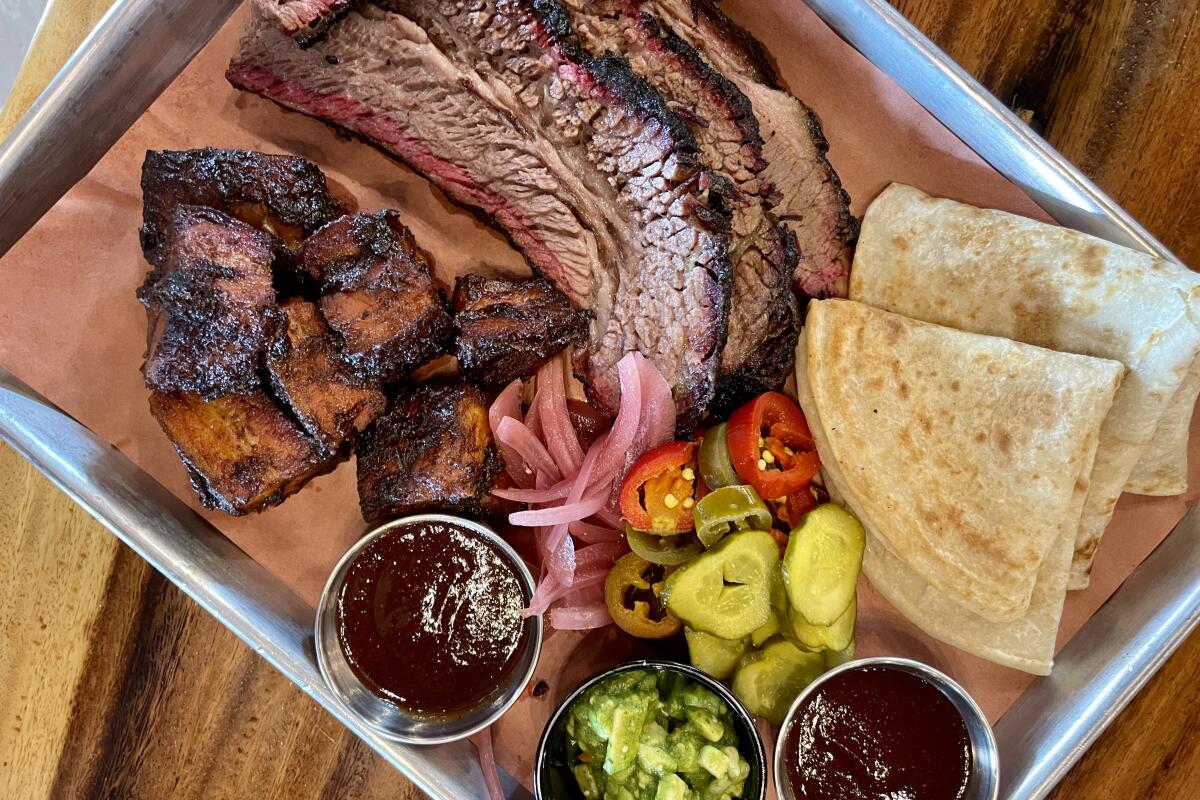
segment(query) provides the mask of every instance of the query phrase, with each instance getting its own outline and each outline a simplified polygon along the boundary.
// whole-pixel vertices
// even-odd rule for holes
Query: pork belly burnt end
[[[150,410],[174,446],[203,505],[235,515],[258,511],[281,502],[299,489],[311,478],[330,470],[336,462],[287,415],[265,391],[260,390],[251,394],[226,396],[207,401],[192,393],[151,391]]]
[[[451,303],[457,332],[456,353],[460,370],[468,381],[487,387],[500,388],[515,379],[529,377],[550,357],[585,338],[589,321],[587,313],[572,308],[567,298],[547,281],[539,278],[518,281],[467,274],[457,279]]]
[[[274,345],[281,327],[272,282],[273,243],[268,235],[213,209],[183,205],[174,210],[154,266],[137,293],[148,313],[148,349],[143,371],[148,389],[194,392],[204,399],[231,394],[251,394],[260,387],[259,369],[268,348]]]
[[[363,517],[371,523],[409,514],[439,510],[470,515],[494,516],[514,509],[513,505],[490,494],[491,489],[509,485],[502,460],[492,438],[488,420],[488,400],[480,389],[462,383],[450,385],[422,385],[397,397],[391,410],[363,432],[356,449],[359,498]]]
[[[320,316],[315,304],[296,297],[282,304],[281,309],[287,318],[286,343],[267,359],[267,373],[276,396],[289,408],[306,432],[318,440],[328,452],[336,452],[384,411],[387,401],[378,383],[360,378],[339,359],[331,331]]]
[[[315,282],[322,294],[317,304],[326,321],[339,337],[343,356],[361,377],[391,382],[433,359],[449,352],[454,328],[424,257],[418,251],[410,231],[401,222],[397,212],[389,210],[373,214],[354,214],[338,219],[304,241],[295,258],[295,268]]]
[[[148,151],[143,163],[141,182],[144,208],[141,244],[148,260],[152,261],[176,206],[186,204],[215,208],[278,237],[290,249],[295,249],[300,240],[345,212],[341,205],[328,191],[325,176],[315,164],[297,156],[268,154],[250,151],[204,148],[185,151]]]
[[[341,20],[311,49],[301,50],[256,14],[226,74],[233,84],[357,133],[408,162],[456,200],[493,219],[524,253],[534,268],[568,296],[575,307],[592,312],[588,346],[577,352],[576,366],[597,406],[615,413],[620,393],[615,365],[626,352],[639,349],[657,366],[673,389],[683,428],[693,423],[710,400],[726,332],[729,299],[728,214],[718,190],[722,181],[703,167],[693,135],[653,89],[637,77],[621,58],[588,55],[573,42],[568,21],[553,4],[523,0],[486,0],[477,4],[388,2],[385,8],[367,3]]]
[[[792,370],[799,327],[798,311],[790,283],[798,259],[794,235],[775,218],[773,185],[764,179],[763,139],[749,99],[736,85],[715,70],[695,49],[636,0],[565,0],[577,30],[592,52],[615,52],[625,57],[639,75],[646,79],[687,122],[709,167],[722,175],[738,191],[729,199],[732,211],[730,249],[734,267],[728,337],[722,355],[717,388],[710,408],[722,416],[752,396],[781,387]]]
[[[275,19],[280,30],[292,38],[302,47],[306,47],[319,40],[333,23],[357,4],[360,0],[254,0],[255,7],[266,17]]]
[[[800,255],[793,276],[793,289],[803,297],[846,297],[853,246],[858,234],[858,223],[849,210],[850,200],[827,157],[829,145],[815,112],[785,90],[761,43],[722,12],[716,0],[627,0],[661,18],[749,97],[765,142],[763,152],[767,165],[763,174],[776,197],[775,208],[780,219],[796,236]]]

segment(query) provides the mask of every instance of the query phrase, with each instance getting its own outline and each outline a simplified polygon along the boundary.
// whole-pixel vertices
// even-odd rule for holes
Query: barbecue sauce
[[[454,717],[480,706],[498,694],[528,648],[532,627],[520,614],[527,601],[517,571],[498,547],[470,529],[439,521],[415,522],[389,531],[367,545],[351,563],[337,600],[337,625],[339,641],[350,666],[362,683],[378,696],[410,712]]]
[[[921,677],[899,669],[872,667],[846,671],[830,678],[799,709],[787,732],[785,758],[786,770],[794,796],[806,800],[875,800],[879,798],[901,798],[905,800],[960,800],[965,796],[972,764],[969,736],[963,719],[950,700],[939,689]]]

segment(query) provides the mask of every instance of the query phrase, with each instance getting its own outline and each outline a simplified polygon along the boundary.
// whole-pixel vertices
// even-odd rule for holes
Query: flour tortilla
[[[1125,487],[1126,491],[1137,494],[1155,496],[1171,496],[1186,492],[1188,483],[1188,446],[1191,418],[1200,393],[1200,358],[1198,358],[1172,398],[1159,421],[1154,436],[1143,452]]]
[[[908,186],[892,185],[875,200],[865,216],[851,277],[850,298],[918,319],[990,335],[1002,336],[1057,350],[1113,359],[1130,369],[1103,429],[1076,542],[1071,588],[1086,587],[1094,553],[1119,497],[1141,459],[1148,459],[1133,482],[1142,491],[1177,491],[1185,481],[1187,429],[1195,396],[1179,391],[1200,355],[1200,325],[1196,324],[1200,279],[1184,267],[1073,231],[1020,217],[934,198]]]
[[[919,322],[854,302],[833,300],[810,303],[805,338],[806,352],[797,369],[801,400],[809,420],[823,432],[817,446],[837,491],[866,526],[913,573],[959,607],[990,623],[1014,622],[1028,614],[1045,558],[1065,536],[1074,541],[1101,426],[1125,370],[1118,362],[1055,352],[1009,340]]]

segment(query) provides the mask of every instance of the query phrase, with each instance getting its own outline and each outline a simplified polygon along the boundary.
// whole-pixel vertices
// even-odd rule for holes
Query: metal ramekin
[[[517,572],[527,604],[535,589],[534,580],[520,556],[486,525],[456,516],[440,514],[423,514],[403,518],[387,523],[369,532],[343,555],[327,582],[317,609],[315,628],[315,642],[318,665],[323,678],[342,705],[380,735],[394,741],[410,744],[438,744],[465,738],[485,728],[501,716],[519,697],[532,677],[539,656],[544,626],[540,615],[526,619],[526,635],[528,639],[521,662],[512,672],[506,685],[483,706],[455,716],[439,716],[409,712],[377,696],[357,678],[345,658],[337,634],[337,598],[351,563],[368,544],[396,528],[423,522],[438,522],[456,525],[476,533],[498,548]]]
[[[829,679],[844,672],[873,667],[900,670],[923,678],[942,692],[958,710],[967,727],[972,757],[972,768],[964,800],[996,800],[999,790],[999,763],[996,743],[991,727],[981,709],[962,687],[945,674],[925,664],[908,659],[888,657],[876,657],[851,661],[824,674],[810,684],[794,701],[788,712],[776,742],[774,758],[774,774],[777,791],[781,800],[795,800],[785,766],[786,744],[789,730],[802,706]]]
[[[739,740],[739,749],[749,763],[750,773],[746,782],[743,800],[765,800],[767,786],[765,752],[752,716],[727,687],[696,668],[677,662],[657,660],[640,660],[625,663],[597,674],[578,686],[560,703],[544,729],[535,754],[533,785],[535,800],[581,800],[582,796],[576,785],[574,777],[565,766],[553,764],[561,747],[565,747],[567,711],[574,702],[591,687],[611,676],[634,670],[669,671],[684,675],[717,694],[731,709]]]

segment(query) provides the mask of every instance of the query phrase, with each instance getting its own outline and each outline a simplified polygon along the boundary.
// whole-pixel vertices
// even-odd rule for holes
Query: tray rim
[[[312,610],[280,582],[124,456],[0,367],[0,436],[121,539],[426,792],[437,799],[480,795],[483,780],[467,743],[422,749],[386,742],[352,719],[325,688],[316,669],[310,634]],[[1200,512],[1194,509],[1059,654],[1054,675],[1033,684],[995,726],[1002,758],[1002,798],[1044,798],[1200,621]],[[239,0],[118,0],[0,147],[0,256],[89,169],[184,67],[234,10]],[[804,0],[823,20],[1062,224],[1172,259],[1170,252],[1105,194],[883,0]],[[509,796],[529,796],[515,781],[504,776]],[[170,44],[147,60],[146,41]],[[1171,589],[1168,601],[1157,605],[1152,598]],[[81,148],[75,130],[90,131]]]

